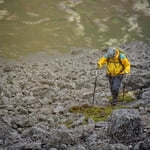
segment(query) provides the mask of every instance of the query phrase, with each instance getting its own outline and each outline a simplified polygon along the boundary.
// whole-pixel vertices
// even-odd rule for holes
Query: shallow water
[[[126,43],[135,40],[139,40],[150,41],[150,2],[147,0],[112,0],[114,1],[108,0],[0,0],[0,58],[18,58],[21,56],[33,54],[37,52],[45,52],[49,54],[57,52],[62,52],[60,53],[68,52],[75,48],[83,48],[102,49],[109,46],[114,45],[118,45]]]

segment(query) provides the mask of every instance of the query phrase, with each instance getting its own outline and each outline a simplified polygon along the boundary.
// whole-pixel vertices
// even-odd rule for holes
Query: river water
[[[73,49],[78,48],[83,48],[102,49],[109,46],[114,45],[118,45],[126,43],[131,41],[136,40],[150,41],[150,0],[0,0],[0,58],[11,58],[15,59],[26,55],[34,54],[38,52],[45,52],[49,54],[56,52],[65,53],[69,52]]]

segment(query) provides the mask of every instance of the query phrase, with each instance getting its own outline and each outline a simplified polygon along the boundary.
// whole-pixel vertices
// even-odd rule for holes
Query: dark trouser
[[[119,93],[119,89],[121,85],[121,82],[123,78],[123,75],[112,76],[108,75],[107,76],[109,80],[111,93],[112,95],[112,102],[116,102],[117,100],[118,95]]]

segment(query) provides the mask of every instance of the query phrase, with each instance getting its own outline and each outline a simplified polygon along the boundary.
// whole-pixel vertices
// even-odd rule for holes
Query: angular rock
[[[139,143],[135,145],[134,150],[150,150],[150,133],[148,133],[144,140],[139,142]]]
[[[110,125],[108,129],[108,133],[111,138],[114,142],[126,143],[130,143],[138,141],[141,139],[143,131],[143,127],[142,126],[141,121],[138,110],[134,109],[116,109],[112,114],[110,120]]]
[[[126,146],[122,144],[109,144],[111,145],[107,145],[107,146],[102,149],[104,150],[128,150],[130,149]]]

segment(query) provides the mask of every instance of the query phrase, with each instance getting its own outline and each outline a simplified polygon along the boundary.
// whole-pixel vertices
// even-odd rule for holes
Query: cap
[[[116,52],[115,48],[113,47],[109,47],[111,48],[108,48],[107,52],[107,56],[110,58],[115,56]]]

